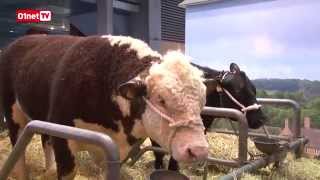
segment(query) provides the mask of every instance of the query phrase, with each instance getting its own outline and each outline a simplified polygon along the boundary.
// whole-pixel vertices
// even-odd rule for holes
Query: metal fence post
[[[105,176],[106,179],[112,180],[116,180],[120,179],[120,160],[118,148],[117,146],[110,137],[104,134],[83,129],[56,124],[35,120],[27,124],[12,151],[0,172],[0,179],[2,180],[7,179],[10,172],[21,155],[25,150],[32,137],[36,133],[45,134],[51,136],[67,139],[71,139],[97,145],[104,149],[106,156],[107,160],[106,164],[108,172]]]

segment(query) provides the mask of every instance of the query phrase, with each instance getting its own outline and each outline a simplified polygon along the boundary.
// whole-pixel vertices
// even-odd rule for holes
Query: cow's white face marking
[[[176,121],[187,121],[191,120],[201,124],[202,120],[200,116],[201,111],[205,104],[206,96],[206,88],[203,83],[202,72],[191,65],[183,54],[179,52],[169,52],[163,59],[162,63],[152,65],[146,80],[148,95],[149,100],[162,112],[171,117]],[[200,158],[203,159],[208,150],[208,144],[204,134],[203,127],[191,128],[179,128],[171,142],[168,141],[173,133],[174,128],[169,127],[167,121],[161,118],[159,114],[154,112],[148,105],[145,112],[143,115],[143,123],[148,134],[153,140],[157,141],[160,145],[168,150],[172,151],[174,157],[179,161],[190,161],[193,157],[189,157],[187,150],[193,147],[199,147],[199,152],[203,153]]]
[[[128,49],[131,49],[137,52],[137,55],[139,59],[142,59],[143,57],[150,56],[157,57],[161,57],[161,55],[155,51],[152,50],[146,43],[141,40],[135,39],[131,37],[127,36],[118,36],[106,35],[102,35],[101,38],[105,38],[109,40],[112,46],[116,45],[117,44],[122,45],[127,44],[131,47]]]
[[[96,124],[92,123],[88,123],[84,121],[81,119],[74,119],[74,122],[75,126],[79,128],[91,130],[97,132],[103,133],[109,135],[114,141],[118,145],[120,153],[120,159],[123,160],[128,154],[131,148],[130,144],[127,141],[127,137],[125,133],[122,125],[120,121],[118,123],[119,130],[120,131],[116,132],[110,129],[104,128],[103,126]],[[84,144],[76,143],[78,142],[72,140],[68,140],[68,144],[72,152],[75,153],[79,151],[85,150],[94,151],[94,153],[100,152],[104,152],[97,146],[93,146],[88,144]],[[103,153],[102,155],[98,154],[96,155],[102,157],[103,157]]]
[[[117,96],[113,95],[112,98],[113,101],[117,103],[124,117],[128,116],[126,117],[130,116],[130,102],[126,99],[121,96]]]

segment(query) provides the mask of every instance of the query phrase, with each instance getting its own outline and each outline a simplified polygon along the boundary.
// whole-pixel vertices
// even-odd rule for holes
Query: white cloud
[[[256,57],[267,58],[274,56],[280,55],[284,53],[285,51],[285,47],[280,43],[273,40],[269,37],[266,35],[256,35],[251,38],[251,42],[254,50],[253,52]]]

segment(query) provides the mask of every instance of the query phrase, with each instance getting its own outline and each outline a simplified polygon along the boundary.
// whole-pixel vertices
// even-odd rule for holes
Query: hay
[[[243,179],[249,180],[266,179],[320,179],[320,161],[303,158],[296,160],[289,154],[284,162],[283,167],[277,170],[272,169],[272,165],[258,171],[254,174],[245,174]],[[45,174],[45,170],[44,157],[41,145],[40,136],[36,135],[28,147],[27,152],[26,159],[30,174],[31,179],[36,180],[45,180],[56,179],[56,177],[51,175]],[[210,153],[212,157],[226,159],[233,159],[237,157],[238,151],[238,137],[230,135],[212,133],[208,133],[208,137],[210,145]],[[152,152],[146,152],[132,168],[125,164],[121,169],[121,179],[128,180],[145,180],[153,170],[154,157]],[[82,152],[77,155],[77,163],[79,167],[76,179],[77,180],[91,179],[90,180],[102,179],[101,170],[95,165],[87,152]],[[181,165],[182,167],[181,172],[186,175],[192,180],[202,180],[203,169],[204,168],[196,164],[194,165]],[[11,146],[6,132],[0,133],[0,168],[11,151]],[[217,179],[221,176],[230,171],[230,169],[220,166],[217,166],[209,168],[208,179],[210,180]],[[254,146],[253,142],[249,140],[248,145],[249,151],[255,154],[261,154]],[[15,180],[15,173],[13,172],[10,176],[10,180]],[[150,141],[146,141],[143,145],[144,146],[150,145]],[[167,163],[169,157],[165,156],[165,163]]]

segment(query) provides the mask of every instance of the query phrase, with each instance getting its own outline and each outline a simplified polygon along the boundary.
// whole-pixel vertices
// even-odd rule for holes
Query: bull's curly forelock
[[[181,51],[169,51],[163,56],[162,61],[159,65],[153,66],[150,69],[150,75],[155,74],[165,74],[170,72],[171,73],[177,74],[177,75],[181,81],[185,82],[191,82],[193,83],[198,82],[197,85],[199,82],[203,82],[203,72],[198,69],[190,64],[190,61],[188,57],[184,55]]]

